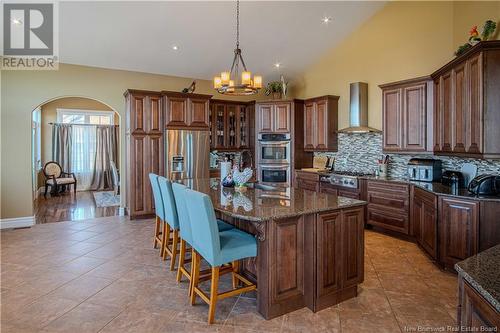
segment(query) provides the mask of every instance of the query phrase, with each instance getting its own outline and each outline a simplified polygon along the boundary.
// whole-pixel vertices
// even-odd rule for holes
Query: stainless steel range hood
[[[350,107],[349,114],[350,126],[346,128],[339,130],[339,132],[344,133],[364,133],[373,132],[380,133],[381,131],[374,128],[368,126],[368,84],[363,82],[350,83]]]

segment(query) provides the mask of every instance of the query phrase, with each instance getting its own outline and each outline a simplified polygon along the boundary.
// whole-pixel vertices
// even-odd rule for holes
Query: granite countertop
[[[455,268],[460,275],[481,295],[498,311],[500,312],[500,245],[497,245],[476,255],[466,259],[456,264]]]
[[[286,218],[308,214],[330,211],[352,207],[363,206],[367,202],[334,195],[289,187],[283,188],[279,190],[265,190],[248,187],[245,192],[239,192],[232,188],[225,188],[221,186],[219,179],[215,178],[209,179],[188,179],[181,181],[186,185],[198,191],[205,193],[209,195],[216,211],[229,216],[245,220],[261,222],[276,219]]]
[[[428,191],[435,194],[440,195],[462,198],[479,200],[484,201],[495,201],[500,202],[500,196],[493,196],[475,195],[467,191],[467,189],[463,188],[458,189],[458,192],[453,192],[451,187],[443,184],[439,182],[426,182],[412,181],[404,178],[392,177],[387,177],[367,176],[362,178],[370,180],[376,180],[394,182],[406,184],[412,184],[420,188]]]

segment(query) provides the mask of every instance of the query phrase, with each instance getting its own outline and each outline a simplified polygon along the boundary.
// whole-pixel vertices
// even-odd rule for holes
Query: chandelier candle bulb
[[[254,88],[258,89],[262,88],[262,76],[254,76],[254,80],[253,85]]]
[[[214,77],[214,88],[216,88],[217,89],[222,87],[222,82],[221,77]]]
[[[222,72],[220,77],[222,82],[222,85],[232,85],[230,80],[230,72]]]
[[[251,72],[249,71],[243,71],[241,77],[241,83],[244,85],[251,85]]]
[[[229,88],[226,90],[229,92],[233,92],[234,90],[234,82],[233,80],[229,80]]]

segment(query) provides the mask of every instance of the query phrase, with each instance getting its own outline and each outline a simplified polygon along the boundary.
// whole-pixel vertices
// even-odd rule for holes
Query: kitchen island
[[[315,312],[343,301],[357,296],[357,286],[364,278],[364,201],[294,188],[275,189],[262,187],[258,185],[243,192],[230,188],[222,188],[218,179],[183,180],[186,185],[211,197],[217,217],[240,229],[255,235],[258,240],[258,257],[243,260],[240,264],[240,272],[245,276],[257,284],[257,308],[264,318],[269,319],[305,307]]]

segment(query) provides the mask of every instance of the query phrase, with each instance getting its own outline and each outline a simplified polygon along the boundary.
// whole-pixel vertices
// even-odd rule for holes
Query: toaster
[[[429,182],[437,181],[441,179],[442,168],[442,164],[441,160],[429,159],[413,158],[409,160],[407,167],[408,176],[410,180]]]
[[[477,176],[469,183],[468,187],[468,191],[476,195],[496,195],[500,194],[500,176],[498,175],[485,174]]]
[[[453,170],[446,170],[442,173],[441,182],[442,184],[448,186],[452,186],[454,181],[458,181],[458,187],[461,188],[465,188],[466,186],[466,180],[462,172]]]

